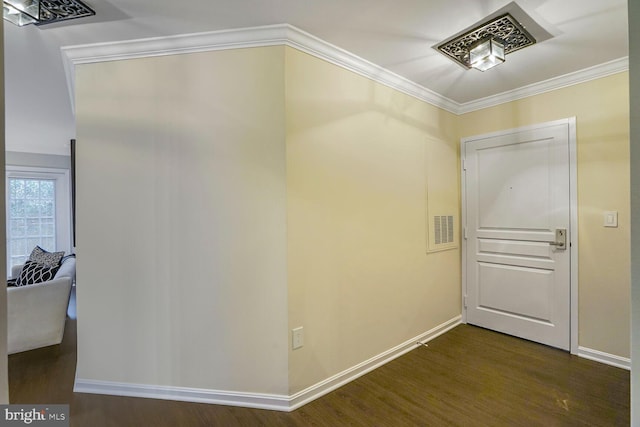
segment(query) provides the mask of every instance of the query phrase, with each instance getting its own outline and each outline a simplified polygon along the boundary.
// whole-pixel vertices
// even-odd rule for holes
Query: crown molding
[[[75,65],[84,64],[142,58],[232,49],[281,45],[286,44],[287,25],[271,25],[259,27],[226,30],[170,36],[90,44],[67,46],[61,48],[61,52],[70,96],[72,109],[75,115]]]
[[[91,44],[61,47],[63,55],[72,65],[91,63],[150,57],[221,50],[279,45],[286,44],[288,25],[282,24],[248,28],[227,30],[131,40]]]
[[[532,96],[582,83],[626,71],[629,69],[629,61],[628,57],[624,57],[615,60],[574,72],[529,85],[513,90],[458,105],[457,114],[463,114],[490,107]]]
[[[457,103],[415,83],[308,33],[288,24],[279,24],[266,26],[143,39],[62,47],[61,51],[73,110],[75,111],[75,66],[81,64],[201,52],[232,49],[283,45],[292,47],[383,84],[453,113],[459,108]]]
[[[418,84],[289,24],[278,24],[265,26],[123,41],[80,45],[62,47],[61,50],[72,109],[75,115],[75,65],[110,61],[212,51],[245,48],[273,46],[288,46],[309,54],[433,105],[458,115],[516,100],[629,70],[628,56],[596,66],[492,96],[461,104],[439,94]]]
[[[418,84],[332,44],[290,25],[286,25],[288,30],[286,45],[361,75],[382,84],[424,101],[430,104],[456,114],[459,107],[458,103]]]

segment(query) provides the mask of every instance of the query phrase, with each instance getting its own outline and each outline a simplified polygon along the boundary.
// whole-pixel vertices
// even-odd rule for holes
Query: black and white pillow
[[[50,267],[28,260],[24,265],[16,281],[15,286],[19,287],[44,282],[53,279],[60,266]]]
[[[32,251],[30,255],[29,260],[37,263],[44,266],[49,267],[55,267],[59,266],[64,255],[65,251],[57,252],[49,252],[45,250],[38,246],[36,246]]]

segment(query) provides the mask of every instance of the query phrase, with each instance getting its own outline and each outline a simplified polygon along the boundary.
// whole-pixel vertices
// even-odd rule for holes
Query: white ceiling
[[[436,51],[432,47],[508,4],[511,0],[193,0],[189,3],[171,0],[84,0],[98,12],[95,17],[38,27],[30,26],[19,28],[5,22],[6,145],[8,150],[45,152],[63,154],[67,152],[65,145],[76,134],[59,48],[63,46],[135,39],[286,23],[290,24],[404,77],[458,103],[463,104],[625,57],[628,53],[627,0],[517,0],[517,4],[550,34],[552,38],[507,56],[506,63],[484,73],[474,70],[466,70]]]

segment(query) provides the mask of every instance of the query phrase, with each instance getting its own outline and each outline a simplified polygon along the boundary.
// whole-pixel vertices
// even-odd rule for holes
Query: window
[[[13,265],[21,264],[25,262],[33,248],[37,245],[48,251],[70,251],[69,177],[68,170],[33,168],[22,168],[7,166],[6,186],[7,204],[7,270],[9,274]]]

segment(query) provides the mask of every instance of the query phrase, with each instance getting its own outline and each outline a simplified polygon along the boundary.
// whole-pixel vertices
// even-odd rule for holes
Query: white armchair
[[[18,287],[7,287],[7,295],[8,353],[11,354],[46,346],[58,344],[62,341],[71,289],[75,276],[75,258],[71,257],[65,260],[52,280],[36,284]],[[18,277],[22,268],[21,264],[12,268],[12,277]]]

